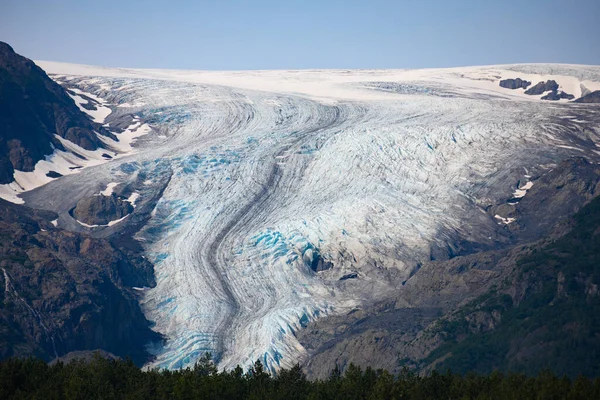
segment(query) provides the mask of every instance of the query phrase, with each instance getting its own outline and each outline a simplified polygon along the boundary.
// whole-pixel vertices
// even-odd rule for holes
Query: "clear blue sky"
[[[397,68],[437,67],[530,62],[547,62],[600,64],[600,0],[524,0],[520,1],[458,0],[387,1],[331,0],[178,1],[140,0],[0,0],[0,40],[8,42],[20,53],[32,59],[59,61],[108,66],[187,69],[212,69]]]

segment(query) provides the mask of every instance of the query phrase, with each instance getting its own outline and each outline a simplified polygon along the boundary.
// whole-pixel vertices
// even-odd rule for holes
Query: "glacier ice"
[[[153,187],[167,169],[172,174],[150,220],[136,236],[144,243],[146,256],[155,263],[157,287],[139,290],[143,311],[167,342],[149,346],[156,359],[149,366],[172,368],[190,366],[205,351],[213,352],[221,368],[243,367],[260,358],[272,370],[299,362],[307,355],[294,334],[319,316],[346,312],[397,290],[419,262],[429,258],[432,244],[446,240],[448,231],[478,241],[493,241],[499,220],[480,211],[503,190],[508,198],[514,189],[510,170],[550,165],[574,153],[598,159],[589,142],[597,143],[598,125],[580,123],[597,120],[594,110],[561,102],[549,103],[498,87],[498,80],[520,76],[532,81],[554,79],[574,94],[585,80],[585,88],[600,88],[600,67],[512,66],[439,70],[283,71],[212,72],[114,69],[41,62],[41,66],[70,87],[92,95],[101,103],[114,105],[106,123],[124,114],[136,115],[135,123],[124,131],[128,146],[141,126],[145,135],[136,144],[135,153],[87,168],[92,172],[66,176],[37,190],[58,192],[69,183],[104,188],[111,182],[125,182],[143,173],[143,186]],[[320,257],[334,266],[316,273],[313,267]],[[129,199],[138,205],[145,197],[139,193]],[[586,139],[574,137],[572,132],[585,130]]]

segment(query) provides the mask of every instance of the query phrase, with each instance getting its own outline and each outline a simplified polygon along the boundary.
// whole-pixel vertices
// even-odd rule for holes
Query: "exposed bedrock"
[[[553,80],[549,80],[544,82],[540,82],[526,90],[524,94],[533,95],[540,95],[548,91],[557,91],[559,86],[557,82]]]
[[[574,157],[562,161],[551,169],[527,178],[522,175],[516,177],[512,196],[499,197],[494,204],[483,205],[486,213],[474,210],[466,217],[462,229],[440,228],[430,247],[430,260],[440,261],[484,251],[497,250],[519,243],[524,243],[539,239],[548,234],[557,223],[569,217],[598,193],[597,187],[600,180],[600,166],[582,157]]]
[[[153,266],[139,254],[125,253],[105,239],[95,239],[57,228],[50,222],[57,218],[56,214],[9,203],[0,199],[0,289],[0,358],[15,356],[36,356],[49,360],[72,351],[102,349],[122,357],[128,356],[141,365],[148,361],[149,356],[145,347],[147,343],[160,340],[160,336],[152,332],[141,310],[132,285],[143,287],[154,285]]]
[[[53,365],[59,362],[66,364],[70,363],[77,360],[78,361],[86,363],[90,363],[97,357],[103,358],[109,360],[119,360],[122,358],[111,353],[105,351],[101,349],[94,350],[79,350],[70,352],[62,356],[56,358],[48,364]]]
[[[550,100],[555,101],[563,99],[573,100],[575,96],[562,91],[560,92],[554,90],[549,93],[541,98],[541,100]]]
[[[531,83],[530,81],[523,80],[519,78],[515,78],[517,79],[509,79],[501,80],[499,84],[501,87],[509,89],[518,89],[522,88],[525,89],[532,84]]]
[[[523,198],[511,199],[506,203],[490,209],[490,214],[499,215],[505,218],[514,218],[515,221],[505,226],[518,241],[523,242],[537,240],[550,233],[553,227],[573,214],[589,201],[600,193],[600,165],[590,162],[582,157],[575,157],[563,161],[554,168],[532,182],[531,188],[527,190]],[[523,182],[519,182],[518,186],[522,186]]]
[[[577,103],[600,103],[600,90],[599,90],[587,94],[576,100],[574,101]]]
[[[105,225],[112,221],[120,219],[133,212],[133,206],[129,202],[117,197],[114,193],[109,196],[97,195],[81,199],[73,210],[73,216],[78,220],[89,225]]]
[[[80,111],[64,89],[48,77],[45,72],[30,60],[15,53],[11,47],[0,41],[0,184],[12,182],[14,170],[32,171],[37,162],[53,152],[54,148],[64,150],[63,145],[54,135],[64,138],[88,150],[93,150],[105,146],[96,133],[114,138],[113,134],[100,125],[90,120],[88,116]]]

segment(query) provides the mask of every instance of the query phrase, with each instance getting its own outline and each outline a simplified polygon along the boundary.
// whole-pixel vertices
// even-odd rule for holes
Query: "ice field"
[[[26,205],[59,207],[41,200],[65,195],[76,186],[98,194],[112,183],[136,183],[136,211],[142,208],[153,185],[165,185],[148,221],[136,236],[155,265],[157,286],[137,289],[144,312],[156,331],[166,336],[164,345],[149,344],[156,359],[150,366],[177,368],[193,365],[197,357],[210,350],[222,369],[261,360],[272,369],[291,366],[307,355],[294,334],[312,320],[331,313],[345,313],[403,288],[401,284],[422,262],[431,258],[432,248],[447,248],[458,238],[492,246],[501,228],[512,221],[486,213],[486,206],[503,201],[516,193],[522,197],[535,182],[518,185],[570,155],[584,155],[597,160],[598,126],[597,105],[578,105],[563,100],[554,102],[499,87],[499,79],[521,77],[534,83],[554,78],[563,90],[578,97],[589,91],[600,90],[600,67],[561,65],[527,65],[427,70],[335,70],[215,72],[114,69],[45,62],[38,64],[70,91],[77,104],[85,100],[82,95],[97,99],[99,107],[89,116],[117,134],[121,141],[107,144],[116,155],[109,161],[90,153],[85,168],[69,170],[66,166],[84,162],[59,153],[40,163],[43,178],[55,160],[65,177],[37,180],[23,172],[16,182],[30,182],[19,190],[3,185],[0,195],[18,202],[21,192],[46,184],[23,198]],[[136,116],[128,126],[118,129],[110,122],[127,115]],[[63,211],[58,226],[72,227],[72,218]],[[109,227],[113,230],[128,222],[128,218]]]

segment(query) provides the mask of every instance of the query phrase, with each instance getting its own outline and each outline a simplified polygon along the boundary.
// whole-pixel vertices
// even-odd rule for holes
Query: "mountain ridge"
[[[91,121],[79,111],[64,89],[49,78],[44,71],[27,58],[17,55],[8,44],[0,42],[0,133],[0,183],[5,184],[13,181],[13,174],[15,170],[27,172],[33,171],[36,163],[52,153],[56,149],[65,150],[63,144],[54,137],[55,134],[76,144],[87,150],[95,150],[104,146],[103,142],[97,137],[97,133],[110,137],[115,137],[100,125]]]

